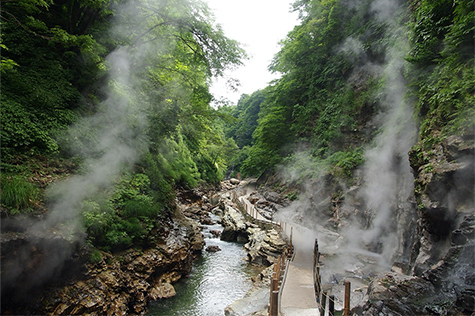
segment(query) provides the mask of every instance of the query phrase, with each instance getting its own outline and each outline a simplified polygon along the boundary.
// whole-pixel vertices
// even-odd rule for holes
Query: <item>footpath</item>
[[[283,316],[318,316],[320,315],[315,297],[314,283],[313,278],[313,251],[306,249],[301,249],[297,246],[294,250],[294,257],[287,268],[287,272],[280,298],[280,314]],[[244,211],[257,220],[264,222],[272,222],[264,217],[256,211],[253,204],[248,199],[249,195],[254,191],[251,187],[242,191],[238,198],[244,207]],[[294,230],[292,234],[294,238],[299,239],[306,238],[299,235],[299,231]],[[288,238],[290,235],[290,227],[284,224]]]
[[[289,264],[286,277],[281,296],[281,301],[280,305],[281,309],[281,314],[284,316],[304,316],[309,315],[316,316],[320,315],[319,312],[315,297],[315,292],[313,282],[313,253],[307,249],[299,249],[297,245],[294,251],[294,258]],[[299,232],[294,230],[292,235],[298,238]]]

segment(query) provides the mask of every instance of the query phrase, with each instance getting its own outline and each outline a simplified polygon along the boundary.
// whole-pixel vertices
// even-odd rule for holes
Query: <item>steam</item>
[[[362,227],[352,228],[352,244],[381,254],[382,264],[392,264],[396,258],[401,259],[405,251],[400,246],[404,238],[403,234],[409,227],[401,227],[411,221],[410,209],[413,198],[413,179],[407,154],[415,141],[416,129],[412,117],[412,109],[405,99],[406,92],[405,81],[402,74],[404,67],[404,55],[407,50],[403,27],[396,24],[397,2],[384,0],[372,1],[371,9],[376,13],[376,17],[382,21],[390,21],[388,25],[394,37],[399,39],[386,54],[388,62],[384,67],[385,89],[380,102],[380,112],[375,119],[375,124],[380,127],[380,132],[375,138],[371,147],[366,150],[365,156],[366,160],[363,170],[363,187],[360,193],[369,216],[369,225]]]
[[[134,58],[125,47],[120,47],[106,58],[110,68],[109,73],[109,83],[106,89],[107,98],[99,106],[99,111],[95,115],[85,118],[70,129],[70,138],[76,140],[77,147],[73,149],[84,158],[85,171],[49,188],[47,194],[55,202],[50,206],[51,212],[47,219],[37,225],[43,230],[55,227],[59,224],[69,232],[81,230],[81,208],[84,201],[96,196],[111,186],[124,171],[130,170],[139,156],[146,148],[145,132],[147,125],[145,111],[136,100],[131,67],[131,62]],[[78,139],[93,131],[94,141],[78,141]]]
[[[398,1],[376,0],[368,7],[371,14],[380,21],[386,21],[387,31],[397,42],[386,54],[386,60],[383,64],[370,60],[363,48],[363,44],[356,38],[349,36],[338,50],[360,64],[350,77],[350,81],[370,76],[384,78],[385,88],[378,97],[379,111],[374,117],[371,125],[377,127],[378,133],[365,151],[365,163],[359,171],[360,179],[359,189],[346,188],[344,184],[338,184],[345,193],[345,204],[341,207],[351,214],[347,227],[339,227],[339,235],[323,228],[333,223],[321,221],[328,216],[322,216],[322,212],[330,209],[331,205],[330,189],[323,174],[316,183],[306,185],[307,189],[300,199],[280,211],[276,217],[284,220],[297,227],[297,232],[303,232],[303,244],[295,246],[306,249],[313,244],[314,238],[318,238],[321,251],[328,254],[335,254],[341,257],[328,268],[342,272],[352,266],[361,264],[361,255],[365,256],[376,268],[388,269],[395,260],[405,261],[409,250],[404,248],[402,241],[410,237],[408,233],[414,217],[413,196],[413,179],[408,158],[408,152],[415,141],[416,131],[412,116],[411,104],[405,99],[406,89],[403,73],[406,44],[404,28],[397,23],[397,14],[400,9]],[[306,169],[315,172],[321,168],[309,159],[295,158],[296,163],[283,173],[285,178],[294,181]],[[296,157],[306,155],[299,152]]]
[[[141,91],[148,87],[143,87],[143,76],[148,76],[148,66],[157,63],[157,57],[171,53],[175,46],[175,42],[165,29],[156,37],[150,38],[150,21],[144,18],[143,8],[137,8],[138,1],[130,1],[115,8],[115,15],[108,36],[125,45],[120,46],[108,55],[104,65],[107,69],[107,81],[102,90],[103,101],[94,104],[95,114],[80,120],[70,128],[65,136],[71,151],[82,158],[81,170],[78,174],[49,187],[46,193],[48,198],[50,211],[43,220],[36,220],[29,228],[29,238],[41,249],[55,249],[35,269],[36,284],[40,284],[61,272],[63,265],[71,259],[78,246],[83,245],[85,241],[82,212],[86,201],[105,201],[112,190],[113,185],[126,172],[131,170],[141,155],[147,151],[148,145],[147,133],[149,128],[147,116],[152,105]],[[18,263],[18,273],[12,279],[19,278],[22,272],[30,269],[25,263],[31,262],[34,254],[29,252],[30,259]],[[182,89],[174,83],[167,87],[167,93],[180,94]],[[155,5],[164,5],[167,1],[157,1]],[[178,15],[179,8],[174,8],[174,13]],[[54,241],[55,247],[48,246]]]
[[[368,148],[365,154],[366,161],[363,170],[363,187],[360,193],[370,217],[370,223],[368,227],[351,228],[352,238],[352,244],[358,248],[357,244],[380,252],[385,262],[389,264],[393,262],[397,253],[404,251],[399,248],[402,241],[400,230],[406,228],[398,227],[398,223],[405,220],[402,214],[408,209],[404,205],[411,202],[413,194],[413,179],[407,155],[415,140],[415,134],[416,130],[412,118],[411,108],[407,105],[404,99],[405,91],[404,80],[401,74],[401,70],[403,66],[403,60],[399,51],[390,52],[391,59],[385,70],[387,80],[385,94],[381,104],[381,112],[377,118],[381,123],[381,129],[371,148]]]

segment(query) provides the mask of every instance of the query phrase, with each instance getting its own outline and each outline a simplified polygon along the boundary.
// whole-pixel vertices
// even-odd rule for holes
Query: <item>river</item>
[[[205,248],[209,246],[219,246],[222,251],[214,252],[203,251],[201,257],[194,261],[192,270],[188,278],[183,279],[174,285],[177,295],[172,298],[151,302],[147,316],[223,316],[225,308],[235,301],[243,297],[247,291],[251,289],[252,285],[250,278],[258,272],[244,260],[246,253],[242,244],[222,241],[212,235],[210,231],[217,230],[222,231],[223,227],[219,224],[205,226],[203,232],[206,243]],[[212,217],[216,222],[220,217]]]

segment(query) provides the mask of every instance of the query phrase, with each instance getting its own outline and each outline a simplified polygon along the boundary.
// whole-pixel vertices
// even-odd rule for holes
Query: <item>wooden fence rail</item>
[[[290,227],[290,233],[286,248],[282,254],[277,259],[274,263],[274,268],[271,279],[268,315],[271,316],[278,316],[280,313],[280,299],[289,261],[293,259],[294,248],[292,240],[293,231],[293,227]],[[285,222],[283,227],[282,223],[267,219],[263,220],[258,218],[258,214],[257,210],[253,205],[249,206],[249,204],[241,201],[236,192],[233,190],[231,200],[238,206],[240,210],[244,212],[251,217],[254,221],[258,222],[260,226],[265,225],[272,225],[280,230],[281,233],[285,233],[287,226]]]
[[[322,285],[320,273],[320,254],[318,245],[318,241],[319,240],[315,239],[314,250],[314,270],[313,268],[314,276],[314,282],[315,296],[316,300],[319,305],[319,311],[321,316],[326,316],[327,305],[326,303],[328,298],[328,316],[335,316],[335,295],[330,295],[331,287],[329,291],[325,291]],[[344,305],[344,309],[343,316],[350,316],[350,300],[351,284],[349,281],[345,281]]]
[[[278,258],[274,264],[274,268],[271,280],[269,305],[268,314],[270,316],[278,316],[280,313],[280,298],[282,293],[283,285],[285,281],[286,273],[289,262],[292,260],[293,252],[292,238],[290,240],[288,247],[284,251]],[[292,237],[291,233],[290,237]]]

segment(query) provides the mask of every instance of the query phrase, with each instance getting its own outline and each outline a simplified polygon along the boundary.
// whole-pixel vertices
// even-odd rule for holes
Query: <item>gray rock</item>
[[[222,218],[222,224],[224,228],[221,234],[221,240],[228,241],[245,242],[248,240],[248,236],[247,227],[244,215],[238,210],[228,205],[225,205],[224,215]]]

